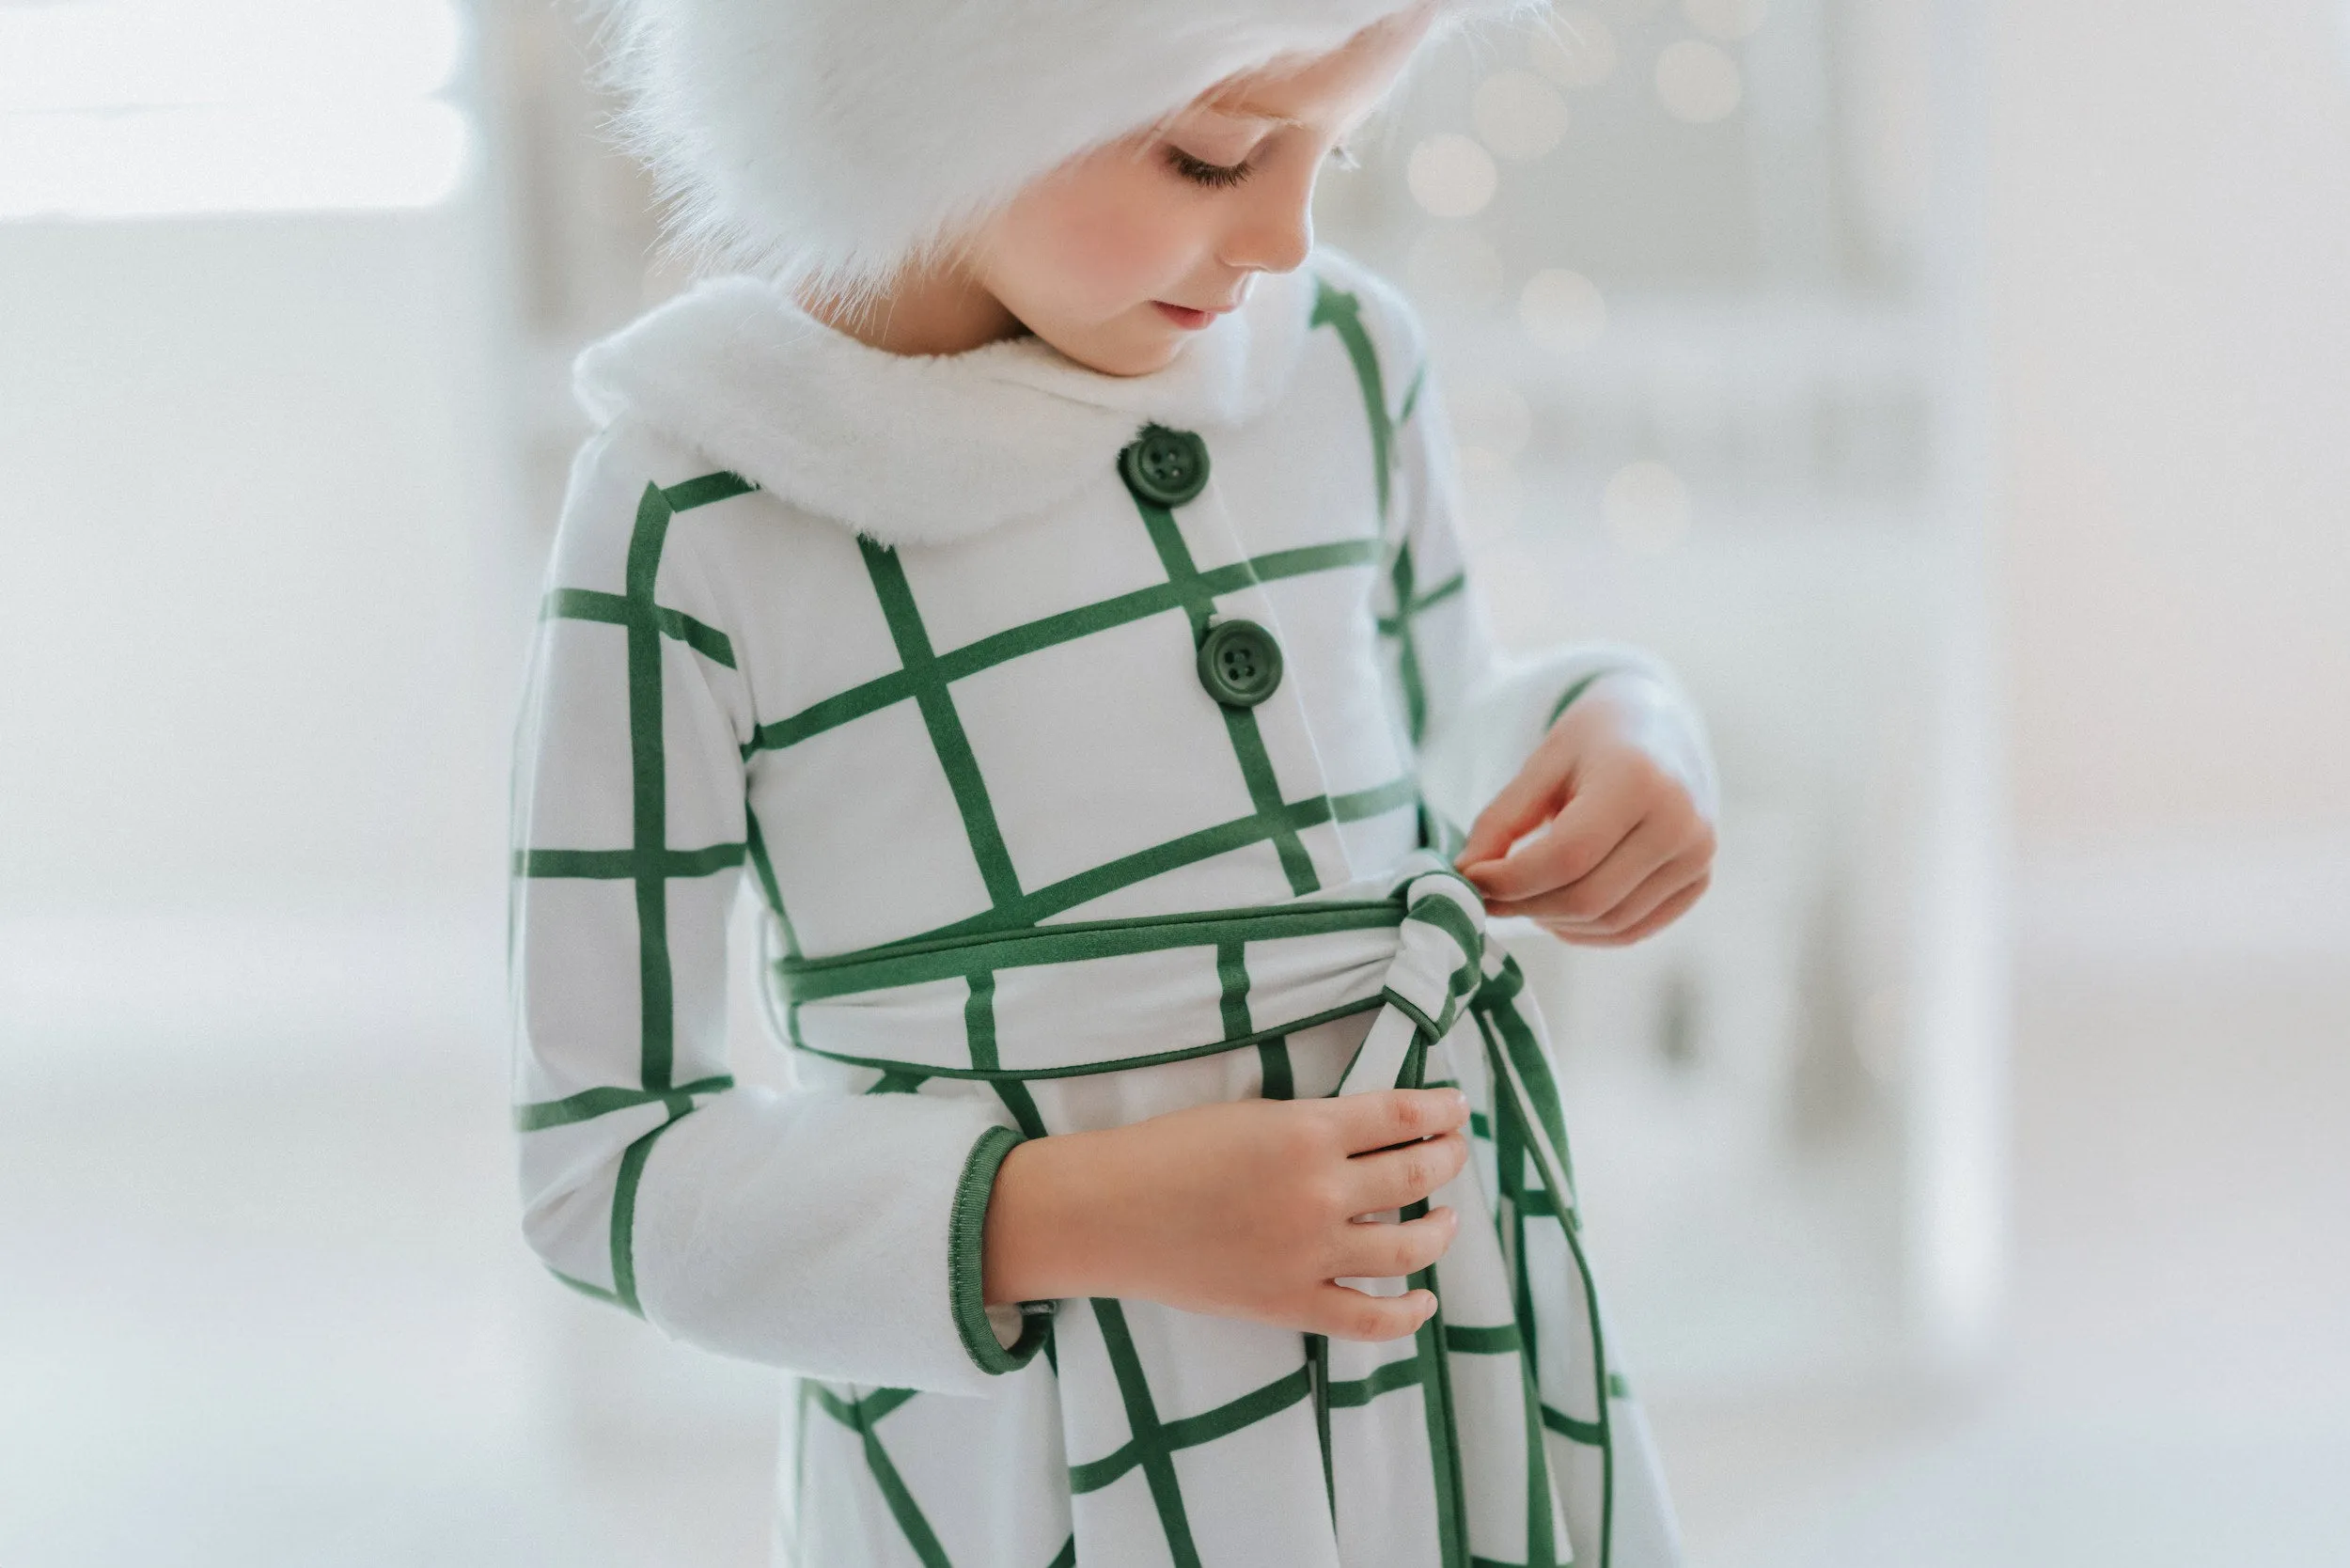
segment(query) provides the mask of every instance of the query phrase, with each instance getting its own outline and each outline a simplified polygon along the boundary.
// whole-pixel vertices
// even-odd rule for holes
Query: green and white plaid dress
[[[1673,1529],[1642,1423],[1609,1353],[1582,1254],[1563,1125],[1539,1017],[1444,850],[1589,680],[1640,654],[1599,646],[1504,662],[1464,588],[1445,436],[1409,312],[1344,258],[1324,254],[1197,338],[1166,372],[1123,380],[1086,372],[1028,339],[939,360],[896,360],[826,330],[755,282],[708,284],[586,357],[582,394],[603,424],[577,465],[545,596],[518,775],[515,862],[516,1093],[527,1236],[562,1279],[692,1342],[799,1372],[782,1543],[807,1567],[1451,1568],[1676,1561]],[[1424,1276],[1443,1308],[1415,1339],[1359,1345],[1116,1299],[988,1309],[979,1299],[979,1232],[995,1168],[1021,1138],[1120,1124],[1214,1099],[1302,1096],[1449,1080],[1477,1106],[1472,1167],[1435,1198],[1465,1215],[1453,1251]],[[763,908],[762,980],[794,1090],[735,1085],[723,1030],[728,907],[746,886]],[[1213,691],[1200,643],[1230,621],[1254,622],[1279,651],[1269,696],[1260,639],[1249,704]]]

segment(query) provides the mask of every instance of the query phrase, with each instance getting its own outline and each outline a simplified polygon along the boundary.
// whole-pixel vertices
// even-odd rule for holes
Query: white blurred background
[[[1430,321],[1466,450],[1475,550],[1510,637],[1634,636],[1673,657],[1708,704],[1725,770],[1724,865],[1706,906],[1628,953],[1531,953],[1567,1051],[1572,1121],[1617,1317],[1667,1446],[1697,1567],[2350,1563],[2350,13],[2336,0],[1598,0],[1434,61],[1325,199],[1324,231],[1405,282]],[[505,749],[532,595],[577,418],[563,376],[576,346],[678,287],[634,174],[598,145],[588,31],[565,0],[0,0],[0,1563],[745,1565],[763,1561],[777,1430],[774,1375],[696,1355],[553,1285],[520,1246],[507,1152],[500,979]]]

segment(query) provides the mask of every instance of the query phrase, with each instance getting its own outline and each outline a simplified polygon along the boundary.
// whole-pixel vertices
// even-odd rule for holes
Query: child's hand
[[[1559,718],[1525,766],[1480,815],[1455,865],[1484,895],[1491,915],[1530,917],[1562,940],[1587,946],[1620,946],[1637,941],[1667,925],[1691,906],[1709,886],[1716,834],[1693,790],[1703,769],[1672,699],[1653,680],[1624,671],[1598,680]]]
[[[1412,1333],[1437,1305],[1425,1289],[1382,1298],[1332,1282],[1342,1278],[1397,1278],[1429,1266],[1447,1251],[1458,1228],[1457,1214],[1443,1207],[1407,1223],[1355,1222],[1354,1216],[1393,1210],[1425,1199],[1465,1168],[1467,1102],[1456,1090],[1389,1090],[1295,1102],[1251,1100],[1200,1105],[1113,1129],[1033,1139],[1012,1150],[997,1173],[983,1236],[984,1296],[990,1303],[1095,1295],[1146,1299],[1198,1312],[1245,1319],[1349,1340],[1384,1341]]]

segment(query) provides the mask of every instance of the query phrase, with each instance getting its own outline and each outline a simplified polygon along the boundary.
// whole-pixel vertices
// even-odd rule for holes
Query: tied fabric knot
[[[1342,1095],[1467,1078],[1451,1054],[1465,1014],[1471,1018],[1483,1043],[1487,1075],[1496,1107],[1507,1102],[1527,1131],[1529,1153],[1566,1226],[1577,1226],[1562,1106],[1547,1054],[1515,1002],[1527,986],[1522,971],[1489,933],[1481,894],[1466,878],[1432,852],[1422,850],[1408,857],[1393,881],[1391,896],[1405,906],[1396,953],[1383,980],[1383,1006],[1335,1093]]]

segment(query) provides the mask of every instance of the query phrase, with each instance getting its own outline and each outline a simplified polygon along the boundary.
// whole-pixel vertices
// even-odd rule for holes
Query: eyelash
[[[1232,165],[1217,165],[1197,158],[1171,145],[1166,149],[1168,164],[1181,178],[1202,187],[1220,189],[1236,186],[1255,172],[1255,165],[1247,161]],[[1330,157],[1339,167],[1350,169],[1359,165],[1348,147],[1340,145],[1331,149]]]
[[[1236,165],[1218,165],[1200,160],[1171,146],[1167,149],[1167,161],[1178,176],[1195,184],[1211,188],[1227,188],[1239,184],[1254,172],[1254,165],[1246,161]]]

